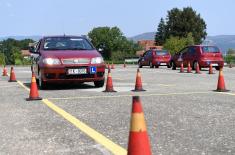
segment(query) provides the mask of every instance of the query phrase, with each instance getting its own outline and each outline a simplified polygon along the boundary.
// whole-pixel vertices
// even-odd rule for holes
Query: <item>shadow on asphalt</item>
[[[72,83],[68,84],[48,84],[47,88],[43,90],[65,90],[80,89],[96,89],[96,87],[91,84],[89,85],[90,84],[78,83]],[[24,85],[30,89],[30,87],[31,83],[24,83]],[[38,87],[39,89],[39,86]]]

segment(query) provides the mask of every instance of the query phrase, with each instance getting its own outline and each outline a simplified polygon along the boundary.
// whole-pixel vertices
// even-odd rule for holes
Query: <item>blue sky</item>
[[[235,13],[234,9],[235,5],[235,0],[36,0],[0,0],[0,36],[31,35],[44,35],[69,34],[79,35],[88,33],[92,28],[100,26],[118,26],[126,36],[130,37],[141,33],[155,31],[161,17],[166,17],[167,11],[175,7],[181,8],[190,6],[199,13],[200,13],[202,18],[206,21],[208,35],[219,35],[223,34],[230,35],[235,35]]]

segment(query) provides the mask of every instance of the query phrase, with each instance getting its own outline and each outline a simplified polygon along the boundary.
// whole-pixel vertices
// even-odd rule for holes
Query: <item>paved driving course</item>
[[[202,74],[186,73],[179,73],[179,69],[174,71],[165,67],[151,69],[146,67],[140,69],[145,92],[133,92],[129,90],[134,89],[137,67],[129,64],[126,69],[119,65],[112,72],[113,83],[116,93],[106,93],[102,92],[105,88],[95,88],[93,83],[88,83],[73,85],[52,85],[46,90],[40,90],[39,93],[43,100],[41,101],[28,101],[24,100],[29,96],[29,89],[31,78],[30,67],[15,67],[15,72],[18,82],[12,83],[8,82],[9,77],[0,76],[0,154],[36,154],[69,154],[93,155],[126,154],[127,150],[131,111],[132,101],[132,96],[139,95],[141,99],[153,154],[155,155],[159,154],[166,155],[170,154],[183,155],[195,154],[208,155],[235,154],[235,68],[223,68],[226,87],[231,91],[224,93],[219,93],[214,91],[217,87],[218,75],[218,71],[215,71],[216,74],[209,75],[207,69],[203,70]]]

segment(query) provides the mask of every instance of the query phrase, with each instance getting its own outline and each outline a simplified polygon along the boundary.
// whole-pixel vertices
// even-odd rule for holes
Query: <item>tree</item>
[[[165,29],[166,26],[163,18],[161,18],[160,23],[159,23],[157,31],[155,35],[155,41],[156,45],[159,45],[160,46],[164,44],[166,39],[166,27]]]
[[[127,40],[127,38],[126,38],[118,27],[111,27],[113,28],[107,27],[99,27],[95,28],[88,33],[89,38],[91,38],[91,40],[94,46],[98,49],[100,48],[103,49],[103,55],[105,59],[111,59],[113,54],[119,50],[118,55],[122,56],[126,55],[127,54],[131,54],[133,55],[136,50],[137,52],[138,47],[131,41]]]
[[[171,54],[175,54],[174,53],[179,51],[185,47],[186,46],[192,45],[194,44],[194,40],[191,33],[189,33],[186,38],[175,37],[171,36],[168,40],[167,38],[165,45],[164,43],[164,49],[165,49],[169,50]]]
[[[191,7],[187,7],[182,10],[181,10],[177,8],[173,8],[172,10],[168,11],[168,14],[166,19],[165,30],[165,37],[162,37],[169,39],[171,35],[172,36],[174,37],[185,38],[190,33],[192,33],[192,37],[193,37],[196,44],[198,44],[202,43],[203,39],[205,39],[206,35],[207,35],[206,30],[206,24],[204,20],[200,17],[200,14],[197,14]]]

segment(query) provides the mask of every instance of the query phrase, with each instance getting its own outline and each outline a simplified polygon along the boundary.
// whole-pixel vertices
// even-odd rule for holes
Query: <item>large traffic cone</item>
[[[135,89],[131,91],[145,91],[142,87],[142,81],[140,71],[138,67],[136,77]]]
[[[30,90],[29,98],[25,99],[28,101],[37,100],[42,100],[41,96],[40,98],[39,95],[37,86],[36,79],[34,72],[32,72],[32,76]]]
[[[113,62],[111,68],[111,69],[115,69]]]
[[[197,62],[196,67],[195,75],[196,74],[201,74],[199,64]]]
[[[212,64],[210,64],[209,69],[209,73],[207,74],[214,74],[213,71]]]
[[[13,67],[11,67],[10,76],[10,78],[8,82],[17,82],[16,79]]]
[[[191,73],[192,71],[191,70],[191,66],[189,61],[188,64],[187,73]]]
[[[223,73],[222,68],[219,70],[219,75],[218,79],[217,90],[215,91],[222,92],[226,92],[230,90],[226,90],[225,85]]]
[[[146,126],[145,121],[144,114],[142,108],[141,102],[139,96],[133,96],[132,109],[131,119],[130,126],[129,138],[128,147],[128,155],[151,155],[151,148],[148,135]]]
[[[108,72],[107,80],[106,85],[106,89],[102,92],[116,92],[113,88],[112,78],[111,73],[111,69],[109,69]]]
[[[180,73],[184,73],[184,69],[183,62],[181,64]]]
[[[5,66],[4,65],[2,76],[9,76],[7,74],[7,70]]]

